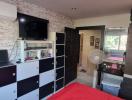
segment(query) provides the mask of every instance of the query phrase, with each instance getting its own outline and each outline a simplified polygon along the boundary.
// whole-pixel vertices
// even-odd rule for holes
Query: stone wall
[[[18,10],[18,12],[21,12],[22,13],[31,15],[37,17],[49,20],[49,32],[62,32],[64,31],[64,27],[73,27],[73,23],[71,18],[65,16],[60,14],[44,8],[45,7],[40,7],[34,4],[29,4],[31,3],[26,2],[26,0],[0,0],[8,3],[10,3],[17,6]],[[15,41],[18,39],[19,35],[19,31],[17,19],[16,21],[12,21],[8,19],[0,19],[0,49],[8,49],[9,51],[9,55],[15,55],[16,52],[15,48],[13,48],[15,44]],[[10,53],[12,52],[10,51],[14,51],[13,54]],[[13,56],[12,58],[14,58]]]

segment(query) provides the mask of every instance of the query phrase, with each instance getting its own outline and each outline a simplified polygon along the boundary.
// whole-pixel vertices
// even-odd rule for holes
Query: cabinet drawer
[[[56,33],[56,44],[64,44],[64,41],[65,37],[64,33]]]
[[[60,56],[64,55],[64,45],[56,45],[56,56]]]
[[[56,68],[63,67],[64,65],[64,57],[57,57],[56,62]]]
[[[63,68],[57,69],[56,72],[56,79],[58,79],[64,77],[64,66]]]
[[[35,76],[39,74],[39,61],[33,61],[35,62],[31,62],[19,64],[17,66],[17,81],[19,81],[30,77]]]
[[[17,84],[15,83],[13,83],[11,84],[0,88],[0,96],[1,100],[15,100],[17,97]]]
[[[19,97],[32,91],[38,88],[39,88],[39,76],[35,76],[30,78],[29,78],[18,82],[17,85],[17,89],[18,93],[17,91],[18,98]]]
[[[64,78],[61,79],[57,81],[56,82],[56,91],[64,87]]]
[[[50,58],[48,59],[44,59],[39,61],[39,69],[40,67],[39,72],[41,73],[54,69],[54,58]]]
[[[16,66],[12,66],[8,67],[0,68],[0,87],[10,84],[16,82]]]
[[[40,99],[42,99],[51,94],[54,92],[54,82],[52,82],[42,87],[40,87],[39,96]]]
[[[39,100],[39,89],[33,91],[29,93],[28,93],[23,96],[20,97],[16,100]]]
[[[39,84],[41,84],[39,86],[41,87],[55,80],[55,71],[53,70],[51,70],[40,74],[40,80]]]

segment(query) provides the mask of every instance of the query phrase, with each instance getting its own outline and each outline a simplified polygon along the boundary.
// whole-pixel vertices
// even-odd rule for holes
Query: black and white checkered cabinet
[[[54,35],[59,38],[56,40],[55,47],[56,50],[55,55],[57,55],[53,58],[49,58],[38,60],[21,63],[16,65],[4,66],[0,68],[0,99],[3,100],[47,100],[45,99],[59,90],[64,87],[64,69],[65,71],[64,65],[64,34],[57,33],[59,34]],[[62,43],[59,42],[63,41]]]
[[[0,68],[0,96],[2,100],[16,100],[14,99],[21,100],[28,100],[29,98],[32,100],[41,100],[45,99],[45,97],[53,93],[54,91],[54,82],[55,78],[54,63],[54,58],[47,58],[49,59],[45,59],[37,61],[30,62],[18,64],[17,66],[6,66],[2,68]]]

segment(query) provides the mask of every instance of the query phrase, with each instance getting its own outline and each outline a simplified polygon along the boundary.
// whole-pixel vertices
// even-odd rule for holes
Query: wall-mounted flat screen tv
[[[19,37],[23,38],[21,39],[30,40],[46,40],[48,37],[47,38],[48,34],[48,25],[49,21],[47,20],[35,17],[20,13],[17,14],[17,15],[19,23]]]

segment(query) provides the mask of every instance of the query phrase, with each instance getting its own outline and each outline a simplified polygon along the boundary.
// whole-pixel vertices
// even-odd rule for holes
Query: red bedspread
[[[119,98],[103,92],[99,90],[95,89],[92,88],[82,84],[78,83],[73,83],[69,85],[60,91],[49,98],[47,99],[50,100],[123,100]]]

